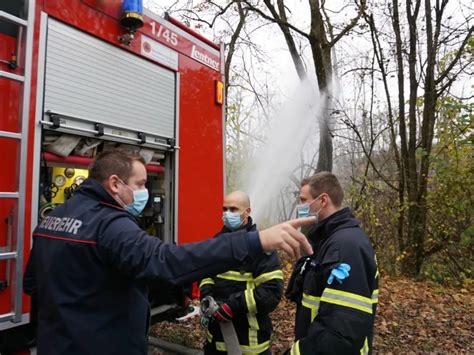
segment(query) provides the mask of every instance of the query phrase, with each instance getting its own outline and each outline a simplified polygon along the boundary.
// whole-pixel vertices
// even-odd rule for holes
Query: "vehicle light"
[[[216,80],[215,83],[215,100],[216,104],[221,105],[223,105],[224,97],[224,84],[222,81]]]
[[[122,14],[120,22],[122,26],[133,32],[140,28],[144,25],[143,12],[143,5],[142,0],[123,0],[122,9]]]

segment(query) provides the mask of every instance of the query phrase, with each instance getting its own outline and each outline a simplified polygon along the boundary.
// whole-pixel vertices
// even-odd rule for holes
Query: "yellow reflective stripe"
[[[210,330],[206,330],[206,337],[208,342],[211,343],[213,338],[213,335],[208,331]]]
[[[323,297],[325,294],[338,295],[356,300],[369,304],[371,304],[371,299],[354,293],[338,290],[330,288],[326,288],[323,293]]]
[[[248,331],[249,339],[249,344],[250,346],[254,346],[258,345],[258,334],[259,326],[258,321],[255,315],[256,314],[249,313],[247,314],[247,318],[249,325],[249,333]]]
[[[320,297],[309,295],[303,292],[302,305],[305,307],[309,308],[311,311],[311,323],[317,315],[320,303]]]
[[[378,303],[379,290],[377,289],[373,291],[372,296],[372,302],[373,304]]]
[[[362,355],[364,355],[368,354],[369,351],[368,340],[366,336],[363,347],[361,348],[360,353]]]
[[[252,281],[248,281],[246,285],[246,289],[244,292],[247,308],[248,309],[247,318],[249,326],[248,334],[249,340],[249,346],[258,346],[258,334],[259,326],[258,321],[255,315],[257,306],[255,300],[253,291],[255,287],[255,283]]]
[[[257,308],[256,301],[255,301],[253,289],[248,289],[244,291],[247,308],[249,313],[257,313]]]
[[[283,280],[283,274],[281,270],[277,270],[270,272],[259,275],[255,280],[252,273],[248,272],[242,274],[242,273],[235,271],[228,271],[224,273],[216,275],[216,277],[223,279],[234,281],[249,282],[254,282],[257,286],[263,283],[273,279],[279,279]]]
[[[371,314],[373,313],[372,306],[372,299],[358,295],[353,293],[342,291],[329,288],[326,288],[323,293],[321,297],[320,301],[355,309]]]
[[[374,255],[374,259],[376,267],[376,271],[374,279],[376,279],[379,275],[378,262],[377,257],[378,256]]]
[[[283,274],[282,270],[276,270],[271,272],[270,272],[259,275],[255,280],[256,286],[258,286],[273,279],[279,279],[283,280]]]
[[[270,345],[270,341],[266,341],[266,342],[259,344],[258,344],[254,346],[240,345],[240,349],[242,350],[243,354],[250,353],[260,353],[268,349]],[[216,342],[216,349],[220,351],[226,351],[226,347],[224,342]]]
[[[290,355],[300,355],[299,341],[297,341],[297,342],[292,345],[294,346],[292,346],[290,351]]]
[[[216,349],[220,351],[226,351],[225,343],[223,342],[216,342]]]
[[[253,277],[252,273],[245,273],[243,274],[237,271],[227,271],[227,272],[220,274],[219,273],[216,277],[223,279],[235,281],[241,281],[245,282],[249,281],[253,281]]]
[[[266,342],[252,346],[248,346],[242,345],[240,347],[244,354],[247,353],[259,353],[264,351],[268,349],[270,345],[270,341],[266,341]]]
[[[258,322],[254,314],[247,314],[247,316],[249,324],[248,334],[249,340],[249,345],[252,346],[256,346],[258,343],[258,328],[259,330]]]
[[[249,345],[240,345],[243,354],[247,354],[260,353],[266,350],[270,347],[270,340],[260,344],[258,342],[258,334],[259,326],[258,321],[255,314],[257,311],[256,300],[255,302],[254,293],[255,283],[252,279],[247,281],[246,288],[244,292],[245,297],[248,310],[247,318],[249,325]],[[225,343],[221,342],[216,342],[216,349],[222,351],[226,351]]]
[[[204,279],[203,279],[199,285],[199,288],[203,287],[204,285],[213,284],[211,285],[215,284],[214,280],[210,278],[206,278]]]
[[[320,297],[307,294],[308,293],[303,293],[303,299],[304,299],[309,303],[317,303],[319,306]]]

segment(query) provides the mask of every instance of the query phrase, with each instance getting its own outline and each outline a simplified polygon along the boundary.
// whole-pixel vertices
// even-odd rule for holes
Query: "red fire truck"
[[[87,176],[87,166],[96,154],[107,149],[129,149],[140,152],[147,160],[150,200],[140,218],[140,223],[150,234],[170,243],[185,243],[197,241],[213,234],[219,226],[224,186],[223,161],[223,49],[167,15],[162,18],[146,10],[142,13],[125,12],[124,0],[1,0],[0,5],[0,173],[0,335],[19,329],[30,321],[30,298],[22,293],[22,277],[31,246],[31,231],[50,211],[67,199]]]

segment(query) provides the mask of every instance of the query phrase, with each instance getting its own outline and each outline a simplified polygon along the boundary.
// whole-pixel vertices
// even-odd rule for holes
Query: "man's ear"
[[[104,187],[109,191],[114,194],[118,194],[119,192],[119,185],[122,183],[120,179],[117,175],[110,175],[103,183]]]
[[[249,216],[250,218],[251,208],[248,208],[244,210],[245,214],[246,221],[248,221]]]
[[[329,195],[327,193],[323,193],[321,196],[321,202],[325,205],[322,207],[327,207],[327,206],[332,204],[332,202]]]

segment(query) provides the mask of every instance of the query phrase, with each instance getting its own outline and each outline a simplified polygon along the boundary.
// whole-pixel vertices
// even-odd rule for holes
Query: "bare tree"
[[[398,100],[396,109],[392,108],[387,77],[388,58],[386,56],[380,38],[382,32],[376,23],[374,13],[364,12],[364,18],[370,28],[373,46],[377,57],[389,109],[388,116],[394,154],[399,173],[399,181],[396,189],[399,193],[399,211],[407,210],[407,234],[403,230],[404,213],[399,216],[399,245],[404,257],[402,267],[404,274],[418,275],[424,260],[428,255],[425,249],[426,224],[428,211],[426,201],[435,127],[438,116],[438,100],[472,62],[472,57],[464,58],[469,41],[472,37],[473,28],[470,24],[471,18],[467,18],[459,27],[451,31],[445,15],[449,0],[425,0],[407,1],[403,10],[406,17],[404,22],[399,11],[402,6],[398,0],[392,0],[390,11],[391,21],[394,37],[390,39],[394,44],[394,58],[397,74]],[[405,36],[403,29],[404,25],[409,28]],[[408,94],[404,91],[408,82]],[[447,61],[442,67],[438,64]],[[398,136],[394,135],[397,128]],[[446,56],[447,51],[452,55]],[[394,113],[399,114],[395,119]]]
[[[301,81],[305,80],[309,74],[297,45],[297,38],[301,37],[309,42],[311,50],[314,68],[320,91],[328,94],[325,104],[326,113],[319,122],[319,154],[316,171],[332,171],[333,165],[333,137],[331,131],[332,125],[330,112],[331,100],[329,86],[332,80],[333,66],[332,50],[339,41],[354,28],[361,16],[366,5],[365,0],[354,1],[357,10],[356,16],[336,34],[330,18],[325,10],[325,0],[309,0],[311,23],[309,31],[305,31],[290,23],[287,14],[287,7],[283,0],[276,0],[276,8],[271,0],[264,0],[265,9],[246,0],[237,0],[246,4],[246,9],[256,12],[263,18],[277,24],[281,30],[286,42],[297,73]]]

